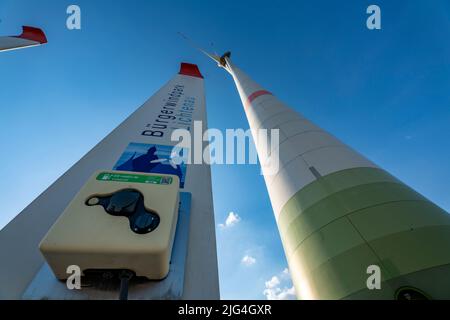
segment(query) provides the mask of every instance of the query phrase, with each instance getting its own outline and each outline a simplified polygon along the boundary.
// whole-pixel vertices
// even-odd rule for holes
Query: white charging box
[[[125,269],[133,271],[138,276],[142,276],[154,280],[164,279],[168,274],[170,261],[177,223],[179,200],[179,179],[177,175],[150,174],[120,171],[97,171],[89,179],[50,229],[39,245],[40,250],[55,275],[59,279],[67,279],[70,275],[67,271],[68,267],[74,265],[80,267],[81,271],[92,270],[116,270]],[[96,197],[104,199],[128,188],[137,191],[143,196],[143,204],[146,210],[157,214],[159,218],[159,223],[155,229],[145,234],[140,234],[133,231],[128,217],[112,215],[106,211],[103,205],[90,205],[96,202]]]

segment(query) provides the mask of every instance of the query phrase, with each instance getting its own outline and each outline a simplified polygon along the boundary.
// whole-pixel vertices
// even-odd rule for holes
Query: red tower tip
[[[33,27],[27,26],[23,26],[22,28],[23,30],[21,35],[17,36],[17,38],[21,38],[29,40],[38,42],[42,44],[47,43],[47,39],[44,33],[41,29]]]
[[[202,74],[201,74],[199,69],[197,65],[195,64],[185,63],[181,63],[180,71],[179,74],[191,76],[201,78],[203,78]]]

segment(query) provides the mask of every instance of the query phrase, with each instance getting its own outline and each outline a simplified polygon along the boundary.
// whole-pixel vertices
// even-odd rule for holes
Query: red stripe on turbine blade
[[[23,26],[22,28],[23,30],[21,35],[17,36],[16,37],[16,38],[20,38],[38,42],[42,44],[47,43],[47,39],[44,32],[41,29],[33,27],[27,26]]]
[[[194,77],[203,78],[202,74],[201,74],[199,69],[197,65],[195,64],[185,63],[181,63],[180,71],[179,74],[184,75],[192,76]]]
[[[266,90],[261,90],[253,92],[249,97],[248,95],[247,101],[247,105],[248,105],[254,100],[259,97],[263,95],[272,95],[272,93]]]

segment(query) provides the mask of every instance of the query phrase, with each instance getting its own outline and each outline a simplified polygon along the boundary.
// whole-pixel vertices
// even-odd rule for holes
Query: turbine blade
[[[190,46],[191,46],[195,49],[201,52],[213,60],[218,63],[220,63],[220,57],[217,55],[216,55],[209,53],[205,50],[199,46],[189,38],[187,36],[180,32],[177,33],[182,37],[182,38],[188,42]]]
[[[22,26],[22,34],[17,36],[4,36],[0,37],[0,51],[5,51],[12,50],[41,45],[47,43],[47,39],[44,32],[41,29],[27,26]]]

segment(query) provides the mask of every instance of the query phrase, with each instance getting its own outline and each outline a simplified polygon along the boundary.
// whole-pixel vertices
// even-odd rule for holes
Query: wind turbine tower
[[[260,160],[266,157],[265,148],[255,136],[258,129],[279,129],[279,170],[275,175],[262,170],[298,299],[450,299],[450,216],[442,209],[354,150],[283,103],[274,95],[260,86],[233,63],[228,52],[221,57],[205,53],[232,76],[240,96],[256,146]],[[375,281],[380,275],[380,285]]]

